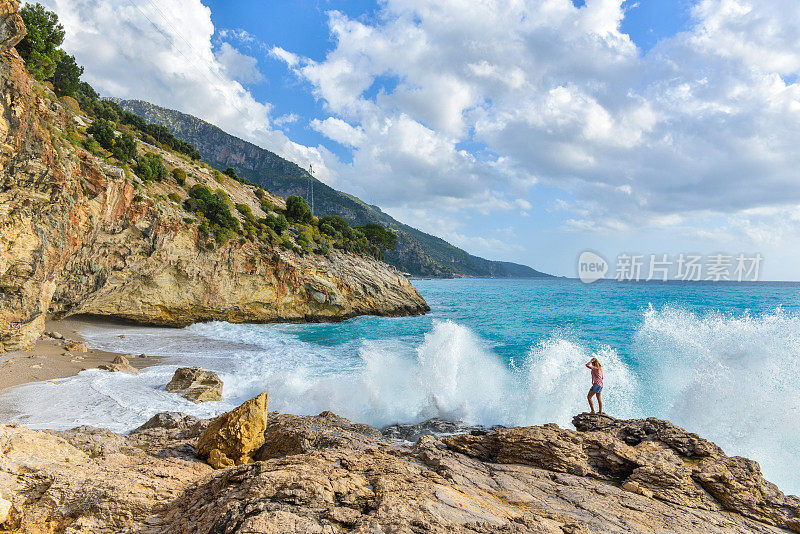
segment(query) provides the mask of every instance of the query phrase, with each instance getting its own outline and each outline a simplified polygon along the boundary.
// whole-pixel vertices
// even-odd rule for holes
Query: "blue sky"
[[[799,279],[800,245],[800,159],[794,145],[800,131],[800,13],[794,0],[548,0],[467,2],[410,0],[360,1],[144,0],[136,5],[122,0],[49,0],[67,28],[66,46],[86,68],[86,76],[103,94],[142,99],[191,113],[306,166],[313,164],[319,179],[380,206],[396,217],[484,257],[522,262],[555,274],[574,275],[579,252],[592,248],[612,260],[621,253],[657,254],[762,252],[764,279]],[[110,44],[98,29],[116,36]]]

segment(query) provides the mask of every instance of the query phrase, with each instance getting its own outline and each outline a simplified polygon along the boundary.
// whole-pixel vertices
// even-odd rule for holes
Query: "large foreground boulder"
[[[264,434],[266,426],[268,403],[268,393],[262,393],[256,397],[247,401],[238,407],[215,418],[200,436],[197,443],[197,453],[216,469],[247,463],[253,461],[253,455],[264,443]]]
[[[216,373],[204,370],[199,367],[188,367],[184,368],[178,368],[175,372],[171,380],[165,387],[166,391],[179,393],[185,398],[195,403],[210,401],[219,401],[222,397],[223,382]]]

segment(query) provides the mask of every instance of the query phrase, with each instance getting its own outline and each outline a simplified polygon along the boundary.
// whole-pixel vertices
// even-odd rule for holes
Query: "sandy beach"
[[[70,317],[60,320],[47,321],[45,332],[53,335],[42,334],[32,350],[6,353],[0,355],[0,391],[26,383],[64,378],[75,375],[84,370],[110,363],[120,354],[91,348],[80,334],[86,326],[93,325],[112,326],[117,323],[103,319],[90,317]],[[121,354],[128,359],[131,366],[140,369],[157,363],[160,358],[149,355],[139,355]]]

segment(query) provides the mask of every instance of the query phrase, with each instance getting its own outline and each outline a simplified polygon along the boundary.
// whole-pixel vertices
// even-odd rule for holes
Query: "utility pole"
[[[311,195],[310,193],[311,201],[311,205],[312,217],[314,214],[314,186],[313,169],[313,165],[309,165],[309,172],[311,184]]]

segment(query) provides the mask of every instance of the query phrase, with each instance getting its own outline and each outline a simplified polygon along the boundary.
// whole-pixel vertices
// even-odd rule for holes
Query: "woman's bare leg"
[[[587,399],[590,406],[591,413],[595,413],[595,411],[594,406],[592,401],[592,397],[595,393],[591,391],[590,390],[587,396]]]
[[[601,392],[597,392],[596,394],[599,406],[599,413],[602,414],[603,414],[603,406],[601,396]]]

